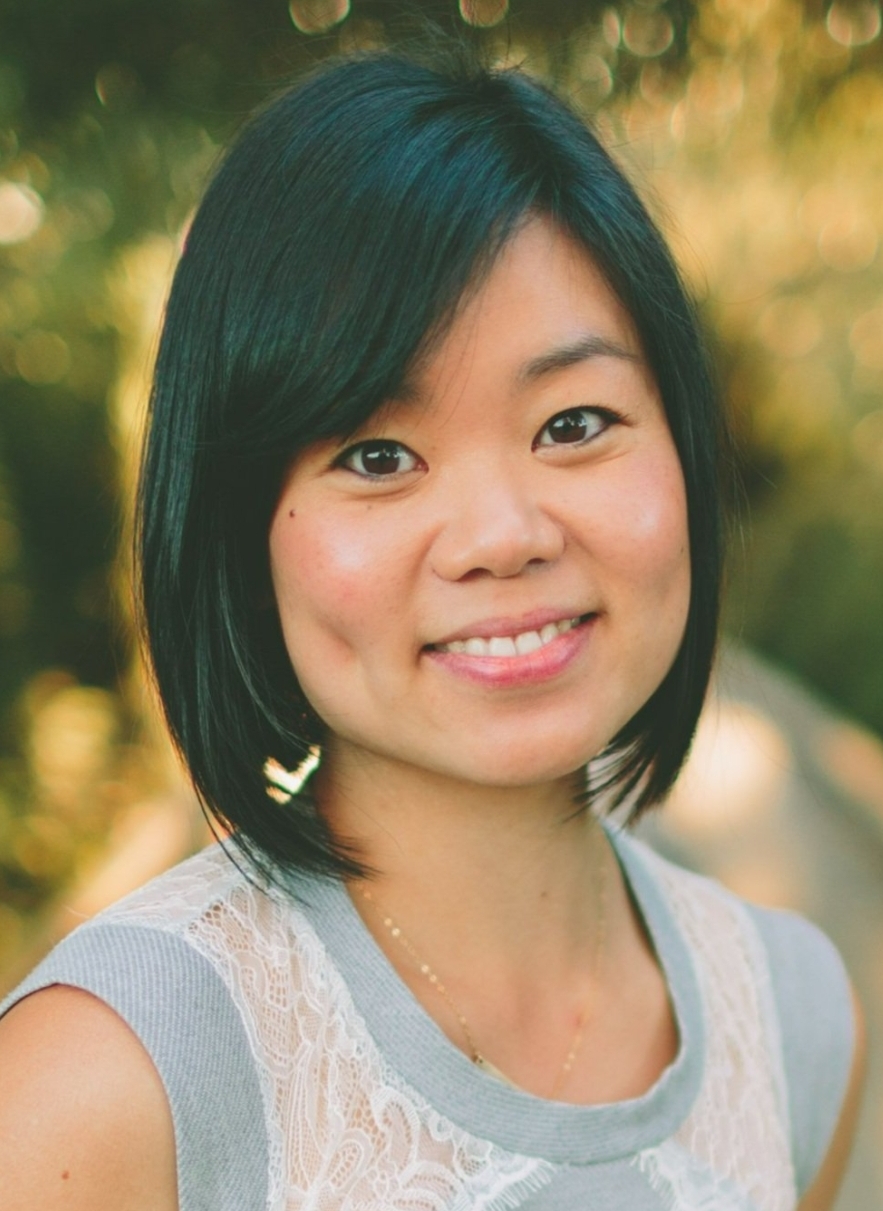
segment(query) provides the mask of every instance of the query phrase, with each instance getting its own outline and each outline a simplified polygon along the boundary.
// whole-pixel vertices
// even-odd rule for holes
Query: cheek
[[[649,477],[645,489],[638,494],[635,502],[634,537],[636,552],[643,553],[648,570],[664,573],[669,567],[674,575],[689,569],[689,542],[685,493],[679,469],[676,474],[664,472],[657,477]]]
[[[644,460],[638,476],[631,478],[628,490],[616,492],[616,499],[609,502],[611,521],[606,530],[610,563],[617,568],[624,581],[643,595],[649,607],[655,609],[668,605],[675,614],[685,619],[689,602],[690,576],[689,538],[685,488],[679,463],[673,452]]]
[[[270,532],[270,560],[272,580],[283,629],[289,644],[314,626],[343,626],[354,610],[353,598],[357,597],[366,555],[353,543],[347,542],[338,531],[332,547],[320,527],[299,515],[275,520]]]
[[[369,631],[390,613],[391,604],[399,598],[394,569],[393,549],[390,543],[370,541],[365,517],[351,519],[353,524],[341,524],[339,517],[332,522],[325,513],[312,514],[300,509],[291,517],[288,509],[279,509],[271,527],[269,545],[272,580],[286,644],[296,669],[312,658],[342,657],[371,641]]]

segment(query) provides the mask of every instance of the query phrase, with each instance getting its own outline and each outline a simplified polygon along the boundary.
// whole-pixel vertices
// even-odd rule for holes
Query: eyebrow
[[[545,375],[595,358],[611,357],[637,364],[644,362],[642,356],[628,349],[624,346],[597,333],[588,333],[581,337],[532,358],[519,369],[516,378],[519,383],[526,385]],[[415,404],[420,398],[420,389],[412,373],[408,373],[395,392],[393,398],[397,404]]]
[[[565,345],[555,348],[528,361],[520,370],[518,376],[519,381],[525,384],[545,375],[594,358],[603,357],[611,357],[635,363],[643,362],[641,356],[616,342],[598,334],[591,333]]]

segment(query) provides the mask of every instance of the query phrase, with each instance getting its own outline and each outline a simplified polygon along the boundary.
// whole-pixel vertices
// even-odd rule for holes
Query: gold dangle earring
[[[321,747],[315,744],[310,746],[306,756],[294,770],[288,770],[272,757],[268,757],[263,766],[263,774],[267,781],[266,794],[276,802],[283,805],[288,803],[294,795],[298,795],[309,778],[319,765],[321,760]]]

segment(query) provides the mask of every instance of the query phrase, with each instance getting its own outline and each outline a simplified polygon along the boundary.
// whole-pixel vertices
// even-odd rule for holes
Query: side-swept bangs
[[[205,806],[258,864],[342,873],[357,869],[357,859],[326,832],[306,795],[280,806],[267,796],[261,768],[269,755],[295,767],[324,730],[300,691],[282,642],[268,572],[267,531],[286,469],[298,452],[317,440],[350,435],[399,390],[414,362],[444,332],[460,300],[481,281],[503,244],[530,214],[547,214],[586,247],[630,312],[659,385],[687,484],[693,581],[689,620],[681,649],[667,678],[606,754],[605,777],[616,801],[631,795],[636,813],[665,795],[687,752],[706,687],[714,647],[721,561],[717,487],[718,411],[694,315],[664,243],[626,179],[584,124],[555,97],[517,70],[496,72],[464,66],[429,67],[387,52],[332,61],[274,101],[245,128],[215,176],[192,224],[171,291],[157,365],[139,496],[138,550],[144,629],[167,720]]]

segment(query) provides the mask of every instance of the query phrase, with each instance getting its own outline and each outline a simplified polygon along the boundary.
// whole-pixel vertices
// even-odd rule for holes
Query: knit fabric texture
[[[520,1207],[532,1211],[792,1211],[820,1166],[843,1101],[854,1045],[850,989],[838,954],[825,936],[797,915],[750,907],[714,882],[672,865],[632,838],[609,830],[612,843],[663,969],[679,1033],[677,1058],[642,1097],[608,1105],[580,1106],[551,1102],[508,1087],[472,1065],[416,1002],[367,932],[341,883],[304,877],[271,889],[247,877],[218,845],[201,852],[88,922],[63,942],[0,1007],[2,1013],[29,993],[58,982],[88,990],[111,1006],[138,1035],[164,1081],[174,1122],[180,1211],[495,1211]]]

